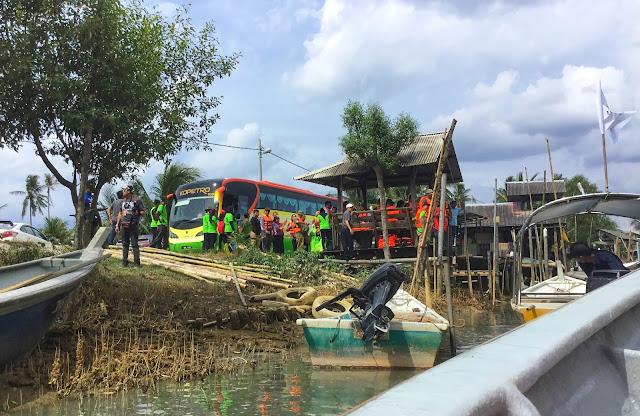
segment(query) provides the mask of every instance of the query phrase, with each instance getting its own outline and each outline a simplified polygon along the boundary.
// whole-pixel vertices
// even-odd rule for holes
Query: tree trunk
[[[89,173],[91,155],[92,137],[93,127],[90,121],[85,132],[80,170],[80,178],[77,202],[76,205],[76,223],[74,247],[77,250],[85,247],[85,243],[83,240],[83,230],[86,223],[90,224],[90,218],[84,218],[84,199]]]
[[[383,179],[383,175],[382,170],[378,167],[374,165],[374,171],[376,175],[380,200],[381,222],[382,227],[383,237],[384,244],[383,249],[385,260],[389,261],[391,258],[389,244],[389,236],[387,223],[386,194]]]
[[[50,219],[50,189],[48,189],[47,192],[47,198],[48,214],[48,219]]]

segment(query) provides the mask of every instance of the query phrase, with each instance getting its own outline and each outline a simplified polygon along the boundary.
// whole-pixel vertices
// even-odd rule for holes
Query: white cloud
[[[532,71],[551,66],[593,60],[615,65],[624,60],[630,60],[629,65],[639,62],[630,46],[639,40],[637,21],[640,11],[640,3],[622,0],[607,2],[589,2],[588,8],[582,0],[570,0],[526,4],[522,7],[487,7],[470,16],[463,10],[433,2],[327,0],[321,11],[320,29],[303,43],[308,55],[303,63],[282,76],[285,82],[302,93],[313,96],[332,96],[350,92],[354,93],[392,85],[395,90],[418,87],[432,77],[447,79],[481,77],[511,68]]]

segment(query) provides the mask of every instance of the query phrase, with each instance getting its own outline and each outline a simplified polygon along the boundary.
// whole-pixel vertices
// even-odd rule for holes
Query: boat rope
[[[342,316],[341,315],[338,319],[338,323],[337,323],[335,331],[332,337],[329,341],[330,344],[332,344],[337,337],[338,334],[340,329],[340,325],[342,318]]]

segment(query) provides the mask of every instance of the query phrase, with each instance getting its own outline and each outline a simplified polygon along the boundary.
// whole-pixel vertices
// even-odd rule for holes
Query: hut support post
[[[454,321],[452,299],[451,271],[451,266],[448,258],[441,264],[444,269],[444,277],[446,289],[447,310],[448,314],[449,326],[449,331],[451,354],[452,357],[455,357],[456,353],[455,337],[454,328]]]

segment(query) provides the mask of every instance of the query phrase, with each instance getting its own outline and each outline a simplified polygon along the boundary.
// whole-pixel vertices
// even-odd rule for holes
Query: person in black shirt
[[[568,258],[570,259],[575,258],[578,264],[588,277],[592,275],[595,270],[628,270],[617,256],[609,251],[605,250],[594,250],[585,243],[583,242],[576,242],[571,246]]]
[[[250,236],[253,243],[256,247],[260,248],[260,236],[261,230],[259,218],[259,210],[254,208],[253,214],[250,220],[251,229]]]

